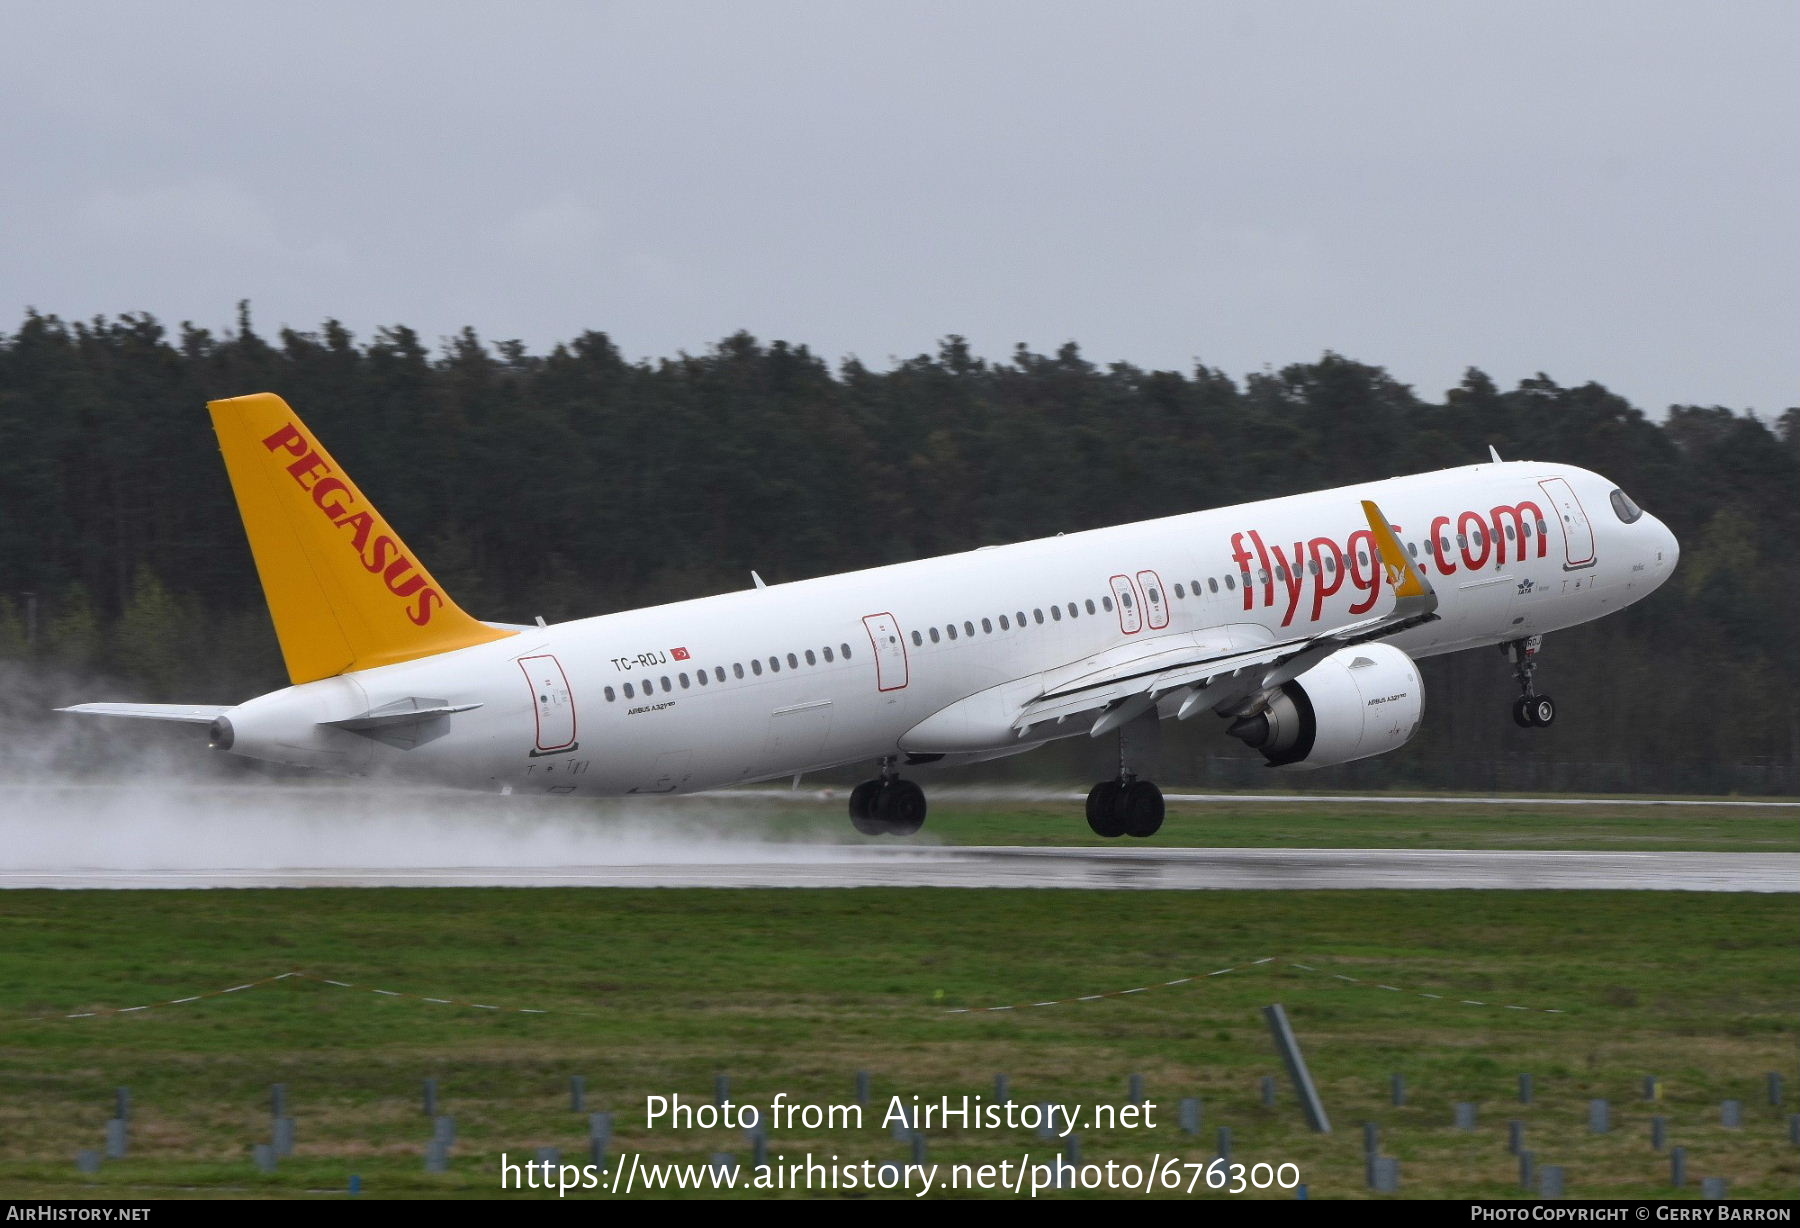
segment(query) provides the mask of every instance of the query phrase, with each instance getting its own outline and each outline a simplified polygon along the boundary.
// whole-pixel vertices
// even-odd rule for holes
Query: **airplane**
[[[740,591],[549,625],[484,623],[463,611],[280,396],[263,393],[208,404],[292,685],[233,705],[85,703],[59,711],[204,724],[216,750],[341,774],[391,774],[435,784],[577,796],[676,795],[866,763],[879,765],[847,798],[852,825],[865,835],[913,835],[925,821],[927,797],[911,774],[1023,753],[1060,737],[1115,737],[1119,771],[1089,791],[1086,820],[1099,836],[1152,837],[1163,825],[1165,800],[1153,777],[1160,721],[1209,718],[1278,769],[1313,769],[1389,752],[1408,742],[1424,717],[1418,658],[1498,644],[1510,655],[1519,689],[1511,714],[1520,727],[1549,727],[1557,707],[1533,682],[1543,634],[1603,617],[1646,597],[1668,579],[1680,556],[1674,534],[1605,477],[1570,465],[1492,459],[1481,463],[806,580]]]

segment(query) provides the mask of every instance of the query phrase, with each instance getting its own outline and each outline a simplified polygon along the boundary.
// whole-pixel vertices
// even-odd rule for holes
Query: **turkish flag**
[[[671,650],[671,654],[674,660],[683,661],[690,659],[690,653],[688,649],[684,647],[679,647]]]

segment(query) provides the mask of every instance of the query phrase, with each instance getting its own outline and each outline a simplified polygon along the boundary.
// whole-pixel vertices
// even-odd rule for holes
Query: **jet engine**
[[[1389,645],[1369,644],[1339,650],[1279,688],[1262,711],[1238,719],[1226,732],[1263,754],[1269,766],[1298,769],[1332,766],[1392,751],[1410,740],[1423,718],[1423,685],[1416,665],[1405,653]]]

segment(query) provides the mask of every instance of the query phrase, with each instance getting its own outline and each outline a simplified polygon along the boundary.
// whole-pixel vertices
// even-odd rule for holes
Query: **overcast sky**
[[[126,3],[0,0],[0,331],[12,331],[27,306],[73,318],[137,310],[223,329],[248,297],[260,330],[409,323],[433,341],[465,325],[542,350],[587,328],[609,332],[631,358],[698,351],[738,328],[882,367],[959,332],[990,357],[1077,340],[1090,360],[1187,369],[1199,360],[1235,375],[1337,352],[1379,365],[1434,398],[1474,364],[1507,386],[1540,370],[1567,384],[1598,380],[1654,413],[1675,401],[1775,412],[1800,403],[1800,3],[1770,2],[1420,2],[834,3]]]

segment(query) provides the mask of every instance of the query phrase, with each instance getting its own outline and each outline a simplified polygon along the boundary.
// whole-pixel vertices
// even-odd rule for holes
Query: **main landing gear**
[[[1541,648],[1542,636],[1532,636],[1501,645],[1515,666],[1515,676],[1520,686],[1521,696],[1511,704],[1511,712],[1514,722],[1522,728],[1547,727],[1554,722],[1557,707],[1551,698],[1537,693],[1533,681],[1536,668],[1535,656]]]
[[[1162,826],[1165,810],[1164,798],[1158,786],[1149,781],[1126,775],[1120,779],[1098,782],[1089,793],[1086,805],[1086,815],[1089,826],[1098,835],[1111,838],[1127,835],[1140,838],[1154,835]]]
[[[854,828],[865,836],[885,835],[908,836],[921,830],[927,811],[927,803],[923,790],[915,782],[899,779],[892,758],[884,761],[880,778],[861,783],[852,790],[849,799],[849,813]]]
[[[1157,712],[1153,709],[1119,728],[1119,772],[1117,778],[1098,782],[1088,794],[1085,816],[1091,829],[1101,837],[1114,838],[1125,835],[1142,838],[1154,835],[1164,823],[1165,807],[1162,791],[1151,780],[1140,778],[1137,770],[1153,771],[1160,747],[1160,725]]]

